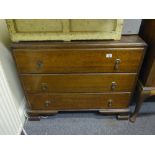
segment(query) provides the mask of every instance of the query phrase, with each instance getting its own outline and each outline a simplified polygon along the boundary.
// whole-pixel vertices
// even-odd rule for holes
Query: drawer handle
[[[119,70],[119,66],[121,62],[121,60],[120,59],[116,59],[115,62],[114,70],[115,68],[115,70]]]
[[[38,60],[36,64],[37,69],[41,69],[43,66],[43,61],[39,60]]]
[[[112,106],[112,101],[113,103],[112,99],[109,99],[108,102],[108,108],[111,108]]]
[[[42,91],[47,91],[48,89],[48,84],[46,83],[42,83],[41,86]]]
[[[117,83],[116,82],[112,82],[111,86],[111,90],[114,91],[116,89]]]
[[[46,100],[45,103],[45,107],[46,107],[50,106],[48,105],[52,103],[51,102],[50,100]]]

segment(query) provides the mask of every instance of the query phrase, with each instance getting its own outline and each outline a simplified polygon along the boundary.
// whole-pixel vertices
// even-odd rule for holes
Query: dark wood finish
[[[34,94],[28,94],[27,97],[32,110],[63,110],[71,110],[90,109],[105,109],[124,108],[128,108],[130,99],[131,93],[121,93],[123,94],[118,93],[114,93],[110,94],[106,93],[68,93],[63,93],[59,94],[38,94],[32,95]]]
[[[93,111],[99,112],[99,114],[119,114],[117,115],[122,114],[126,114],[130,112],[130,109],[128,108],[124,108],[118,109],[119,108],[115,109],[94,109]],[[46,115],[44,116],[50,115],[54,115],[58,113],[60,111],[56,110],[32,110],[28,109],[27,112],[29,115],[29,116],[33,116],[33,115],[37,116],[44,115],[42,116]],[[83,112],[88,111],[92,111],[92,109],[81,109],[79,110]],[[73,112],[78,110],[76,109],[77,110],[72,110],[66,109],[68,110],[64,110],[62,111],[69,112]]]
[[[130,120],[131,122],[135,122],[138,114],[141,108],[143,103],[147,98],[155,95],[155,87],[147,87],[143,86],[141,82],[139,80],[137,87],[137,100],[135,109],[133,114],[131,115]]]
[[[140,31],[140,36],[147,42],[148,46],[148,47],[144,61],[142,68],[141,74],[140,75],[140,79],[143,85],[147,87],[155,87],[155,20],[153,19],[151,20],[143,20],[142,25]]]
[[[25,90],[26,97],[28,102],[28,108],[27,112],[32,116],[48,115],[56,113],[60,111],[75,111],[79,110],[82,111],[93,110],[109,114],[113,113],[118,114],[119,119],[125,117],[129,111],[129,105],[137,79],[137,76],[139,72],[145,51],[146,44],[139,36],[123,36],[120,41],[83,41],[61,42],[21,42],[12,44],[13,55],[15,60],[22,84]],[[106,58],[106,54],[111,54],[112,58]],[[122,117],[119,117],[120,113]]]
[[[112,40],[100,41],[94,40],[96,41],[90,40],[92,41],[73,41],[69,42],[59,41],[48,41],[50,42],[45,41],[29,42],[25,42],[13,43],[12,46],[13,49],[17,49],[20,48],[25,49],[29,48],[36,49],[44,48],[49,49],[53,48],[60,49],[65,49],[63,48],[72,49],[77,49],[81,48],[84,49],[91,48],[89,49],[104,48],[130,48],[135,47],[133,48],[140,47],[145,47],[148,45],[137,35],[133,35],[131,36],[123,36],[122,35],[121,40],[114,41]]]
[[[133,90],[135,82],[137,78],[137,75],[133,73],[127,74],[110,74],[102,73],[94,74],[96,73],[92,73],[90,74],[52,74],[48,75],[46,74],[42,75],[42,74],[21,75],[21,79],[25,90],[28,93],[37,93],[50,92],[54,93],[73,92],[109,92],[111,91],[116,92],[120,91],[129,92]]]
[[[17,49],[13,50],[13,52],[17,65],[19,72],[23,74],[26,73],[84,73],[89,73],[94,72],[92,73],[105,72],[128,72],[135,73],[139,69],[141,60],[142,60],[143,56],[144,49],[142,48],[126,48],[128,49],[122,48],[106,48],[102,49],[84,49],[86,50],[80,49],[26,49]],[[107,54],[112,54],[112,58],[106,58]],[[117,64],[117,60],[120,60],[119,64]]]
[[[40,121],[40,116],[34,116],[30,115],[28,120],[31,121]]]
[[[149,98],[151,96],[155,95],[155,20],[153,19],[149,20],[143,20],[142,23],[140,31],[140,36],[147,42],[148,46],[144,61],[143,65],[142,66],[142,70],[141,70],[139,79],[141,84],[138,84],[138,89],[137,94],[138,92],[138,98],[136,104],[135,110],[133,114],[131,116],[130,121],[135,122],[137,116],[143,103],[145,99]]]

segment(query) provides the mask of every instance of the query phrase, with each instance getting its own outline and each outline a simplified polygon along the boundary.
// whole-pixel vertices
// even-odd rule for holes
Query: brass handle
[[[42,91],[47,91],[48,89],[48,84],[46,83],[42,83],[41,86]]]
[[[45,107],[46,107],[50,106],[48,105],[52,103],[51,102],[50,100],[46,100],[45,103]]]
[[[38,60],[36,64],[37,69],[41,69],[43,66],[43,61],[39,60]]]
[[[116,89],[117,83],[116,82],[112,82],[111,86],[111,90],[114,91]]]
[[[116,59],[115,62],[114,70],[115,68],[115,70],[119,70],[119,66],[121,62],[121,60],[120,59]]]
[[[112,99],[109,99],[108,102],[108,107],[111,108],[112,106],[112,101],[113,103]]]

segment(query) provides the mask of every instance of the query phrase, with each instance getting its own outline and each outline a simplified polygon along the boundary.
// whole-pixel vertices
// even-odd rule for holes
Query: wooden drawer
[[[82,73],[113,72],[131,72],[135,73],[137,72],[139,68],[141,63],[140,63],[143,57],[143,48],[104,48],[103,50],[99,49],[82,49],[52,49],[14,49],[13,52],[17,66],[19,72],[22,73]]]
[[[81,110],[88,109],[104,109],[123,108],[127,108],[129,105],[131,93],[123,93],[121,94],[117,93],[113,94],[93,93],[66,93],[64,94],[39,94],[31,95],[33,94],[28,94],[27,97],[30,107],[31,110],[72,110],[83,109]]]
[[[61,92],[98,92],[117,91],[124,91],[129,92],[133,89],[137,75],[132,73],[128,74],[118,73],[113,74],[103,73],[91,73],[89,74],[39,74],[31,74],[21,75],[21,79],[23,83],[24,89],[25,87],[26,92],[31,93],[52,92],[56,93]]]

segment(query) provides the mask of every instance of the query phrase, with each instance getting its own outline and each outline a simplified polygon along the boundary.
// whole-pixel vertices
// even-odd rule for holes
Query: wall
[[[124,21],[122,33],[124,35],[140,34],[139,33],[139,31],[141,23],[142,20],[140,19],[124,19]]]

